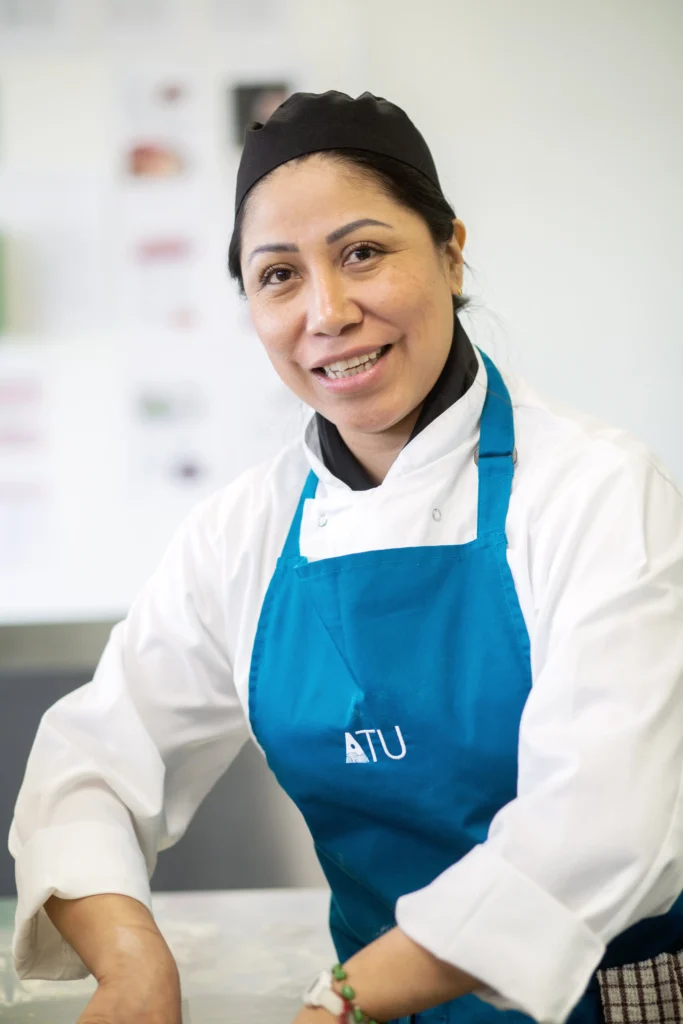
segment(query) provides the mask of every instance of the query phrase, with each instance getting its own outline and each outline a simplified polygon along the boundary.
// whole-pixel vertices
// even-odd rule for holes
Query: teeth
[[[367,355],[338,361],[323,367],[325,373],[329,378],[338,379],[353,376],[360,372],[364,372],[376,363],[384,349],[380,348]]]

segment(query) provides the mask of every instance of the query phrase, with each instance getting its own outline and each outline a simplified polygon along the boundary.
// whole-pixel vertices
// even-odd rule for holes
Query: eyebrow
[[[346,235],[361,227],[368,226],[380,226],[390,228],[393,226],[383,222],[369,218],[363,218],[352,222],[334,231],[326,237],[327,244],[331,244],[339,240]]]
[[[326,236],[326,242],[328,245],[334,243],[353,231],[366,226],[379,226],[391,229],[392,225],[370,218],[362,218],[347,224],[337,229]],[[248,261],[250,263],[257,254],[265,252],[298,252],[300,251],[295,244],[282,242],[265,244],[257,247],[250,254]]]

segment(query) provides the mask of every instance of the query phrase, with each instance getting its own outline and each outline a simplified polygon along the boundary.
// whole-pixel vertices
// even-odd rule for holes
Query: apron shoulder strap
[[[312,469],[308,475],[293,518],[280,559],[293,559],[300,558],[300,537],[304,506],[306,501],[315,497],[318,483],[318,479]]]
[[[478,514],[478,536],[496,533],[504,534],[511,490],[516,455],[512,404],[508,390],[498,369],[489,357],[479,350],[487,371],[488,382],[487,393],[481,418],[480,437],[477,452],[479,487]]]

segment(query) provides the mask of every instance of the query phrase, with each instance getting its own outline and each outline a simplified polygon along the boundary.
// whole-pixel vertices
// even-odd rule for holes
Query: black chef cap
[[[367,92],[355,99],[344,93],[329,91],[321,94],[295,93],[279,106],[265,123],[253,122],[246,129],[244,147],[237,177],[235,208],[236,214],[249,190],[263,177],[277,167],[297,157],[326,150],[350,148],[364,150],[395,158],[423,173],[441,191],[434,161],[424,138],[402,109],[384,99]]]

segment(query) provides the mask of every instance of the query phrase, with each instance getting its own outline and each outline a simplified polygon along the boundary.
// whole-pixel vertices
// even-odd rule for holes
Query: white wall
[[[683,483],[683,197],[683,5],[677,0],[477,0],[423,0],[419,4],[374,0],[363,9],[367,35],[364,85],[405,105],[432,145],[446,191],[470,231],[467,255],[474,271],[468,285],[475,298],[472,321],[483,344],[491,344],[497,356],[524,370],[546,392],[633,430],[648,442]]]

